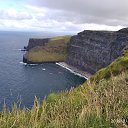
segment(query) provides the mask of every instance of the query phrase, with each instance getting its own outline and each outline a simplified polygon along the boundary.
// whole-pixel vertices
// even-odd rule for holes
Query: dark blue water
[[[21,107],[25,106],[30,108],[33,104],[34,97],[36,96],[41,100],[50,93],[53,92],[57,92],[68,89],[68,91],[71,87],[75,87],[81,84],[85,81],[85,79],[75,75],[55,64],[47,64],[47,63],[39,65],[28,65],[26,66],[21,63],[24,52],[22,52],[18,49],[22,49],[25,45],[26,46],[30,37],[42,38],[47,37],[54,36],[56,35],[40,32],[31,33],[29,32],[0,32],[0,107],[1,109],[4,103],[8,107],[12,106],[13,102],[17,102],[17,103],[21,102]]]

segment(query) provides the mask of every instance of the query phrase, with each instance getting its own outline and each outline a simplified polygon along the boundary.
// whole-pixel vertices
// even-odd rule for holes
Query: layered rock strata
[[[76,36],[71,37],[70,42],[68,45],[68,55],[66,61],[66,63],[77,68],[88,72],[93,74],[94,73],[98,70],[108,65],[114,60],[118,57],[121,56],[125,48],[127,48],[128,42],[128,29],[126,28],[120,30],[115,32],[107,31],[92,31],[86,30],[75,35]]]

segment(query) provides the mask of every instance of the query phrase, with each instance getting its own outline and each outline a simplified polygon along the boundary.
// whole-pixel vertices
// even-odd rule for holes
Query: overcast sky
[[[0,30],[24,30],[29,31],[27,30],[34,31],[44,31],[71,32],[78,32],[80,31],[89,29],[94,30],[117,30],[123,27],[127,27],[128,25],[128,0],[0,0]]]

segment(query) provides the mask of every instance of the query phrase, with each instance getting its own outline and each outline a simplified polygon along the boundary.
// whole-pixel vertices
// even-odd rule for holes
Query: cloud
[[[62,1],[58,0],[37,0],[39,1],[31,0],[23,0],[24,2],[20,1],[21,4],[13,7],[6,8],[0,9],[0,28],[8,28],[24,30],[32,30],[53,31],[61,31],[69,33],[69,32],[76,33],[85,29],[102,30],[117,30],[123,27],[128,26],[128,18],[127,14],[128,10],[128,0],[75,0],[66,0]]]
[[[4,19],[13,20],[25,20],[32,19],[32,16],[28,13],[24,11],[17,11],[17,10],[13,8],[8,8],[10,9],[5,10],[7,9],[1,9],[0,12],[0,19]]]
[[[58,21],[63,21],[61,20],[67,21],[67,20],[71,21],[76,24],[86,23],[101,24],[112,26],[120,25],[124,26],[128,26],[128,13],[127,15],[128,9],[128,0],[89,0],[66,0],[62,1],[58,0],[39,0],[37,1],[29,0],[28,3],[34,6],[36,6],[40,8],[44,7],[52,10],[52,14],[51,18],[56,17],[57,22]]]

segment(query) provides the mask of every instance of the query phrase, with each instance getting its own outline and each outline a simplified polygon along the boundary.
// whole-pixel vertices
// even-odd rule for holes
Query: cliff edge
[[[70,38],[70,36],[61,36],[57,37],[41,39],[29,39],[29,42],[27,47],[26,48],[27,51],[26,52],[23,57],[23,62],[26,63],[36,63],[53,62],[60,62],[65,61],[67,54],[67,44]]]
[[[70,42],[68,45],[68,57],[67,55],[66,63],[77,68],[88,72],[93,74],[94,73],[100,69],[107,66],[108,65],[114,60],[118,57],[121,56],[125,48],[127,47],[128,43],[128,28],[125,28],[115,32],[111,31],[92,31],[86,30],[77,34],[77,35],[71,37]]]

